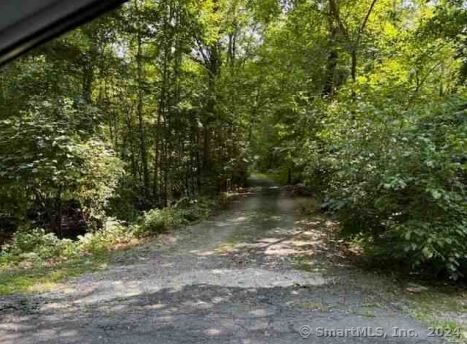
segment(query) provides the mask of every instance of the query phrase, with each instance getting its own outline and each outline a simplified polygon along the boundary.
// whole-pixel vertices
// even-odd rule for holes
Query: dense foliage
[[[457,278],[465,274],[467,257],[466,146],[466,107],[465,69],[467,65],[466,44],[466,19],[465,2],[457,1],[420,2],[384,1],[331,1],[326,2],[296,1],[285,17],[279,17],[266,33],[266,40],[259,52],[261,59],[255,65],[264,80],[281,80],[260,85],[265,100],[262,109],[261,124],[256,130],[261,139],[256,150],[261,168],[279,168],[293,180],[303,180],[323,196],[326,205],[342,222],[344,235],[361,240],[367,252],[387,260],[398,261],[413,268],[423,269]]]
[[[123,221],[145,220],[132,230],[141,236],[179,223],[180,216],[173,216],[173,211],[187,202],[189,210],[177,210],[187,218],[205,210],[196,208],[196,198],[215,194],[245,183],[248,171],[274,172],[290,183],[306,182],[342,222],[342,234],[362,242],[368,253],[393,261],[406,262],[411,267],[460,278],[467,266],[466,139],[467,17],[465,0],[376,0],[133,0],[120,9],[39,49],[2,70],[0,100],[0,228],[4,235],[20,229],[12,246],[24,251],[23,243],[40,241],[39,246],[55,245],[53,233],[61,237],[74,237],[104,228],[109,215]]]

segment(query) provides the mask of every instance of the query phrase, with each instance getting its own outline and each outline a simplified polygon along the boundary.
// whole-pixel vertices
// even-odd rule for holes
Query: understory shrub
[[[210,214],[212,209],[223,203],[222,197],[217,200],[207,198],[193,199],[184,198],[177,202],[174,206],[161,209],[154,209],[144,213],[144,214],[133,228],[134,233],[138,236],[148,236],[165,232],[178,227],[182,225],[197,221],[205,218]]]
[[[352,107],[347,103],[346,108],[337,106],[329,111],[327,119],[329,126],[320,134],[328,149],[320,159],[319,168],[330,176],[326,190],[334,211],[343,223],[343,234],[352,237],[363,237],[369,252],[386,259],[394,259],[408,264],[414,269],[428,270],[437,274],[448,274],[453,280],[463,276],[467,257],[467,207],[465,183],[467,175],[466,170],[467,123],[465,113],[465,104],[458,100],[446,100],[406,111],[389,104],[385,107],[377,107],[362,101]]]
[[[174,208],[165,208],[163,209],[155,209],[145,212],[138,224],[133,227],[133,229],[137,236],[148,236],[158,234],[169,230],[183,223],[182,219]]]
[[[17,231],[10,242],[0,250],[0,268],[24,262],[39,263],[55,259],[61,260],[79,257],[84,254],[98,254],[113,250],[120,244],[127,244],[142,237],[149,237],[207,217],[220,201],[208,199],[195,200],[183,199],[172,207],[151,210],[145,213],[132,225],[126,226],[117,220],[110,218],[106,221],[102,229],[90,232],[74,241],[67,239],[59,239],[55,234],[39,228],[32,228],[24,227]]]
[[[184,198],[176,203],[174,207],[179,215],[183,220],[185,222],[194,222],[207,217],[211,212],[213,208],[214,208],[223,202],[221,198],[217,201],[208,198],[192,199]]]
[[[127,243],[136,236],[129,229],[118,222],[113,220],[108,220],[103,229],[81,236],[75,241],[68,239],[60,239],[53,233],[48,233],[43,229],[36,228],[32,229],[26,228],[22,228],[14,234],[13,238],[9,244],[5,245],[0,253],[0,266],[6,266],[17,263],[26,262],[44,262],[53,259],[63,260],[64,259],[76,258],[84,254],[91,254],[100,253],[111,250],[117,243]]]
[[[35,228],[31,229],[27,228],[22,228],[15,233],[11,242],[3,247],[3,249],[0,255],[0,265],[13,262],[20,262],[25,260],[38,261],[51,259],[57,257],[67,257],[73,255],[74,251],[74,243],[68,239],[64,239],[60,240],[54,233],[46,233],[43,229]]]
[[[119,222],[113,219],[109,219],[101,230],[81,236],[78,239],[77,245],[80,252],[97,253],[108,251],[120,243],[129,243],[136,235],[127,227],[126,227]]]
[[[21,221],[36,220],[35,225],[61,235],[63,218],[56,220],[70,202],[78,204],[87,228],[98,229],[105,218],[105,212],[121,178],[124,174],[124,163],[97,130],[85,134],[82,126],[93,122],[100,116],[97,109],[66,97],[58,97],[44,102],[33,97],[26,105],[20,116],[0,120],[0,150],[1,154],[0,171],[0,209],[6,214]]]

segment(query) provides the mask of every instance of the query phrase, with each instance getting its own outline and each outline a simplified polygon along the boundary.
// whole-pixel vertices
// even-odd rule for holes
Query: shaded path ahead
[[[131,251],[116,259],[107,270],[85,275],[70,282],[61,290],[42,295],[11,299],[11,307],[4,307],[0,316],[0,343],[158,343],[285,343],[436,343],[436,339],[427,337],[428,331],[423,325],[403,315],[398,304],[386,301],[385,281],[342,265],[327,244],[326,226],[333,226],[332,222],[318,216],[307,220],[300,215],[299,209],[305,200],[286,196],[277,188],[265,186],[235,202],[230,209],[211,219],[164,237],[161,243],[154,243]],[[19,301],[23,307],[14,307]]]

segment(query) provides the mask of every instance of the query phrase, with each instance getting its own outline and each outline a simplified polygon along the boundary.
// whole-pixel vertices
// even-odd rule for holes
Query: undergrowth
[[[83,236],[79,236],[77,240],[60,239],[53,233],[47,233],[44,229],[24,227],[17,231],[10,242],[3,247],[0,253],[0,295],[26,292],[43,291],[50,289],[65,278],[79,275],[85,272],[105,267],[112,252],[135,246],[145,239],[149,239],[157,235],[206,218],[216,209],[226,204],[226,197],[217,199],[205,199],[195,200],[183,199],[171,207],[151,210],[141,215],[137,221],[127,226],[117,220],[109,218],[101,230],[88,233]]]

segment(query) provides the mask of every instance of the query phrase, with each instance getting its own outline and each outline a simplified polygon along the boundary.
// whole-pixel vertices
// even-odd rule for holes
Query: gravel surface
[[[234,202],[230,208],[209,220],[162,237],[157,242],[134,249],[116,258],[106,270],[88,274],[72,280],[58,290],[47,294],[27,296],[17,295],[0,300],[0,343],[159,343],[360,343],[439,343],[439,339],[429,337],[427,327],[404,314],[397,302],[392,302],[382,291],[387,283],[375,275],[369,275],[342,263],[330,248],[325,228],[333,226],[332,222],[319,216],[309,219],[303,218],[298,211],[304,202],[301,198],[286,196],[275,186],[263,186],[251,194]]]

